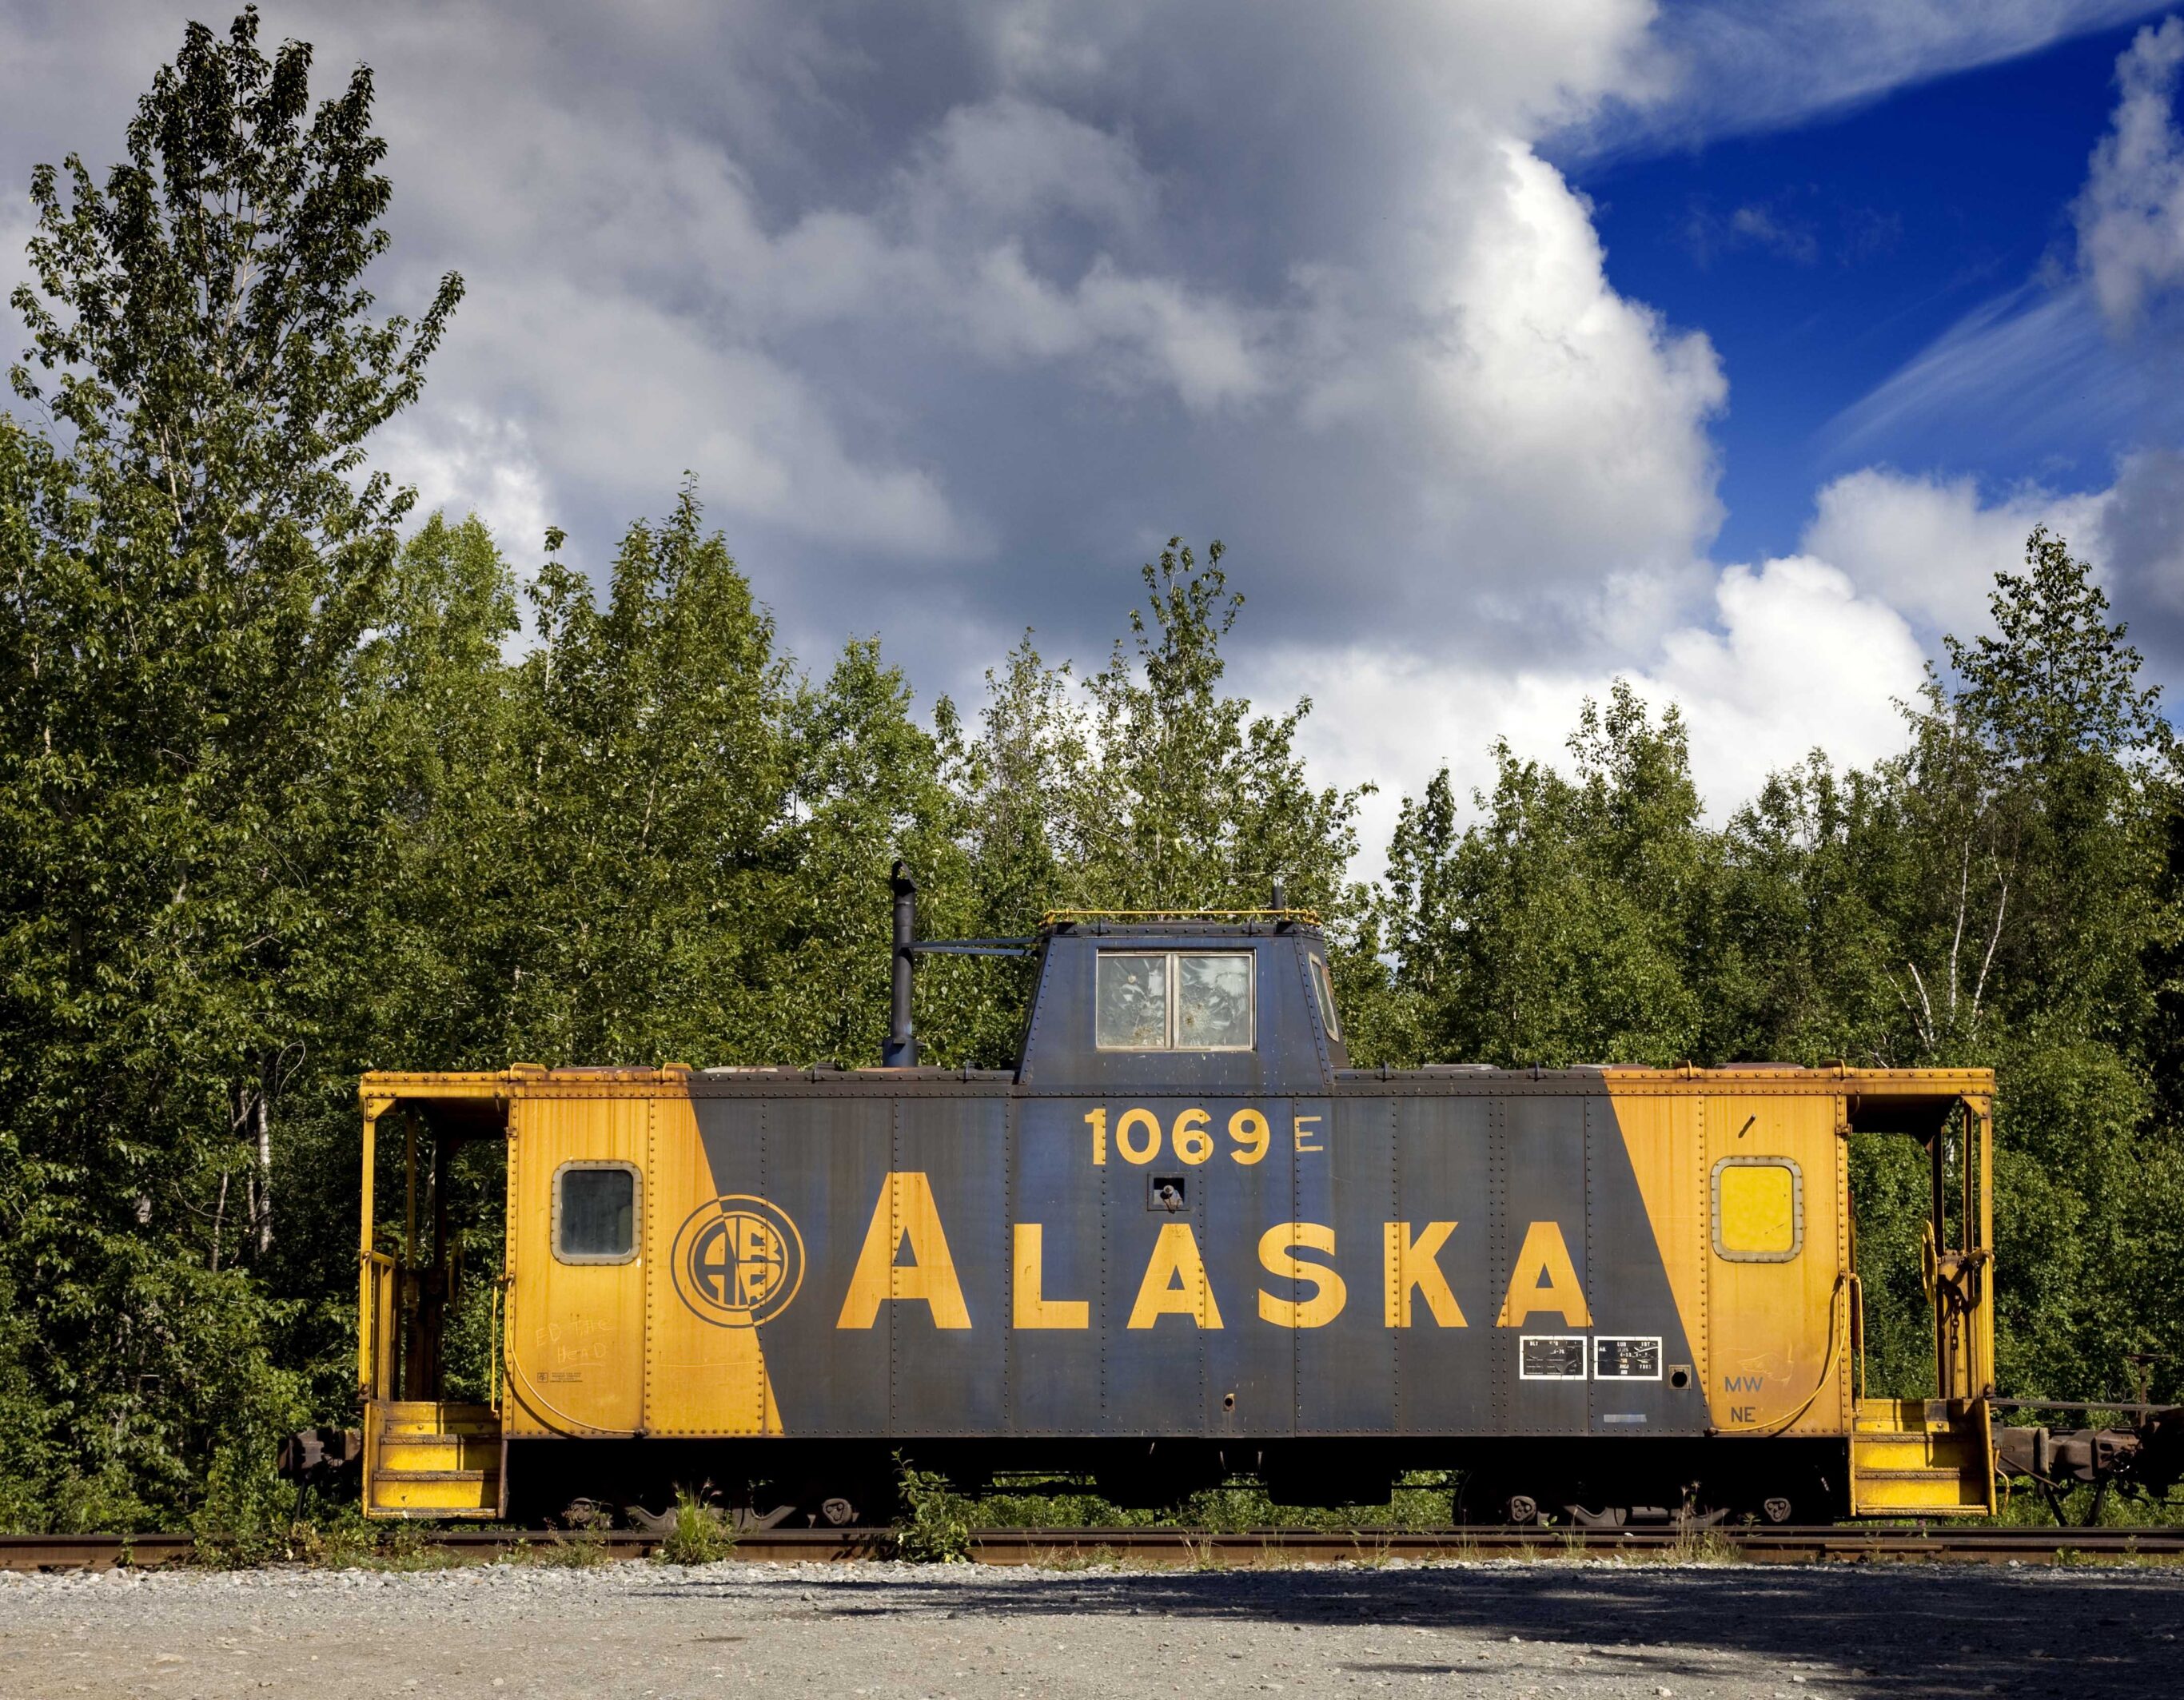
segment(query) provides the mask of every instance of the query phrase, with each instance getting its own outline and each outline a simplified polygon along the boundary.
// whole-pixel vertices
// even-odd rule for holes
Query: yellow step
[[[499,1434],[423,1433],[418,1434],[385,1433],[380,1436],[379,1465],[382,1471],[398,1470],[402,1472],[491,1469],[498,1467],[499,1447]]]
[[[387,1436],[441,1434],[490,1435],[498,1438],[499,1421],[491,1407],[479,1404],[432,1401],[378,1401],[381,1432]]]
[[[1856,1435],[1852,1442],[1853,1459],[1858,1469],[1921,1469],[1978,1471],[1985,1464],[1975,1436],[1936,1433],[1926,1435],[1892,1436]]]
[[[1979,1432],[1927,1422],[1928,1404],[1923,1400],[1861,1400],[1855,1411],[1852,1447],[1853,1514],[1979,1514],[1991,1510],[1991,1467]]]
[[[1855,1513],[1864,1515],[1915,1512],[1938,1514],[1982,1514],[1989,1510],[1982,1484],[1957,1469],[1860,1469],[1855,1474]]]
[[[367,1516],[414,1517],[473,1517],[497,1515],[499,1495],[500,1426],[496,1414],[488,1406],[445,1401],[377,1401],[366,1408],[365,1510]]]
[[[498,1473],[481,1470],[382,1471],[374,1477],[370,1509],[447,1514],[493,1513],[498,1507]]]
[[[1979,1449],[1976,1436],[1940,1434],[1897,1436],[1857,1435],[1852,1440],[1854,1456],[1864,1464],[1884,1467],[1964,1468],[1977,1464]]]
[[[1854,1414],[1854,1431],[1861,1435],[1871,1433],[1889,1434],[1922,1433],[1927,1431],[1926,1401],[1920,1399],[1860,1398],[1857,1402]]]

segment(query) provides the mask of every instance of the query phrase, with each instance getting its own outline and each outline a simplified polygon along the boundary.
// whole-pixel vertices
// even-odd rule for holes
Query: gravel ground
[[[2184,1569],[2064,1569],[1920,1566],[1812,1569],[1510,1563],[1222,1572],[1002,1569],[963,1566],[722,1564],[689,1569],[625,1562],[580,1571],[501,1564],[426,1573],[276,1570],[231,1574],[0,1575],[0,1697],[142,1696],[208,1700],[265,1695],[549,1700],[722,1700],[725,1696],[975,1697],[1306,1694],[1619,1697],[2049,1694],[2086,1700],[2184,1692]]]

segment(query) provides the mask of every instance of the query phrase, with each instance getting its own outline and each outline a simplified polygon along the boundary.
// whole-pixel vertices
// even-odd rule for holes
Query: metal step
[[[1859,1401],[1854,1413],[1851,1446],[1852,1510],[1855,1514],[1916,1514],[1931,1515],[1984,1514],[1993,1508],[1991,1466],[1980,1432],[1928,1420],[1936,1408],[1923,1400],[1869,1399]]]
[[[499,1419],[490,1406],[430,1401],[381,1401],[378,1404],[382,1434],[390,1436],[445,1433],[499,1436],[500,1426]]]
[[[479,1483],[497,1477],[498,1471],[483,1469],[391,1469],[383,1468],[378,1474],[378,1481],[382,1484],[391,1482],[415,1483],[457,1481]]]
[[[442,1433],[425,1434],[381,1434],[377,1464],[382,1471],[394,1470],[497,1469],[499,1457],[499,1435]]]
[[[366,1515],[410,1518],[493,1516],[499,1511],[500,1424],[491,1407],[465,1403],[417,1400],[376,1402],[367,1408]]]

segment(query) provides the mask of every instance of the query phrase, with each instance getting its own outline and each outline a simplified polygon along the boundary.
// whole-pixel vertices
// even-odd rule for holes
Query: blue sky
[[[1487,776],[1495,738],[1554,757],[1583,700],[1620,677],[1687,716],[1700,784],[1718,814],[1817,744],[1855,764],[1901,747],[1899,712],[1945,631],[1970,632],[2033,523],[2057,525],[2092,563],[2164,681],[2184,686],[2183,24],[2134,0],[1407,0],[1362,9],[1300,0],[512,0],[265,1],[265,34],[313,40],[323,86],[370,62],[396,192],[380,299],[413,310],[451,268],[471,285],[421,405],[382,434],[375,458],[435,504],[482,514],[524,571],[550,523],[596,568],[632,519],[665,510],[686,471],[806,664],[875,632],[927,703],[946,690],[976,711],[983,674],[1028,626],[1047,655],[1098,663],[1137,597],[1137,569],[1170,535],[1223,539],[1248,607],[1230,653],[1237,684],[1270,705],[1312,697],[1306,747],[1325,781],[1379,784],[1368,838],[1446,761],[1462,783]],[[158,0],[0,0],[0,186],[75,148],[100,166],[193,7]],[[0,196],[0,286],[18,278],[26,209]]]
[[[1793,548],[1821,484],[1875,459],[2013,484],[2030,480],[2076,488],[2106,483],[2133,437],[2072,416],[2004,436],[1978,418],[1925,417],[1849,441],[1841,418],[1963,320],[1999,308],[2071,258],[2070,208],[2116,99],[2115,64],[2139,25],[2096,30],[2015,59],[1922,82],[1836,115],[1648,155],[1564,162],[1574,182],[1593,198],[1612,283],[1680,323],[1702,326],[1722,357],[1732,397],[1719,426],[1725,517],[1716,552],[1735,558],[1761,557]]]

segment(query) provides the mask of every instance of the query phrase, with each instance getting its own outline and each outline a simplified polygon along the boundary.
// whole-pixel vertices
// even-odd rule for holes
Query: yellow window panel
[[[1718,1161],[1713,1170],[1713,1228],[1715,1254],[1727,1260],[1742,1262],[1788,1262],[1797,1258],[1802,1247],[1802,1176],[1795,1163],[1787,1158],[1764,1157],[1730,1157]]]

